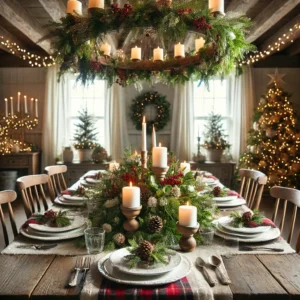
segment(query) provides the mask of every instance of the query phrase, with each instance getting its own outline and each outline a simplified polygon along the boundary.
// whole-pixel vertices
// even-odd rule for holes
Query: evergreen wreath
[[[142,130],[142,122],[144,111],[147,105],[154,105],[158,111],[154,120],[147,120],[147,133],[151,133],[153,125],[154,125],[156,131],[163,129],[167,124],[170,119],[170,103],[166,100],[166,96],[162,96],[156,92],[147,92],[141,95],[134,99],[131,108],[131,118],[137,130]]]

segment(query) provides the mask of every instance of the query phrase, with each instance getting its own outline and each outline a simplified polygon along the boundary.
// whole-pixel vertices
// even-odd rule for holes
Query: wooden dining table
[[[281,299],[300,299],[300,256],[294,252],[284,240],[280,238],[267,245],[276,247],[281,246],[286,250],[282,253],[267,252],[261,251],[245,252],[237,250],[232,252],[226,251],[221,238],[215,237],[212,245],[200,246],[193,252],[183,254],[192,262],[192,269],[187,278],[193,294],[191,298],[196,299],[220,299],[224,300],[231,299],[268,299],[272,300]],[[94,255],[89,255],[92,259],[91,268],[84,284],[71,288],[66,286],[72,275],[77,257],[88,256],[85,248],[77,248],[73,241],[60,241],[58,247],[50,250],[27,250],[19,249],[17,245],[35,244],[35,240],[30,240],[24,237],[19,236],[0,254],[0,299],[123,299],[134,299],[133,293],[126,296],[109,296],[103,287],[108,280],[101,275],[98,269],[98,262],[106,253],[101,253]],[[207,259],[212,254],[221,255],[223,264],[231,280],[231,285],[223,285],[217,272],[213,267],[207,266],[209,273],[217,279],[217,284],[211,288],[205,280],[201,271],[195,264],[197,256]],[[190,296],[182,295],[176,297],[163,295],[165,299],[190,299]],[[159,293],[150,299],[160,299]],[[118,288],[127,289],[126,285],[118,285]],[[229,211],[223,211],[222,215],[231,213]],[[131,291],[136,287],[130,287]],[[135,299],[143,299],[136,296]]]

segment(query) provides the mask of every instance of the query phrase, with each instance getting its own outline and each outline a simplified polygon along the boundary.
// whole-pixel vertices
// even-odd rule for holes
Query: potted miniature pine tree
[[[202,145],[206,148],[207,156],[207,160],[209,161],[216,162],[220,162],[223,152],[225,149],[230,147],[230,146],[226,141],[226,139],[227,135],[225,135],[222,122],[222,116],[211,112],[208,119],[208,123],[205,125],[204,140],[204,145]]]
[[[77,128],[75,132],[74,138],[75,144],[74,142],[74,146],[78,151],[79,157],[79,161],[87,161],[91,160],[92,152],[96,145],[95,143],[97,134],[96,129],[94,125],[93,117],[92,116],[88,114],[87,108],[83,108],[79,113],[79,123],[75,124]]]

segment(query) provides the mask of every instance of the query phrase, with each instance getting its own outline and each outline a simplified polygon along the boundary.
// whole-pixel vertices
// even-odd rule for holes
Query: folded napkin
[[[227,194],[228,192],[228,196],[237,196],[239,198],[243,199],[243,197],[238,193],[236,191],[228,190]]]
[[[263,218],[261,225],[262,226],[270,226],[274,228],[276,228],[275,222],[274,224],[270,219],[266,218]]]
[[[205,178],[210,178],[216,180],[220,180],[218,178],[212,175],[204,175]]]
[[[92,174],[94,175],[88,175],[84,176],[84,179],[88,178],[95,179],[96,178],[96,174]]]
[[[63,195],[72,195],[72,191],[68,190],[66,190],[60,193]]]
[[[163,299],[170,299],[174,300],[193,299],[193,293],[190,285],[186,277],[185,277],[180,280],[166,285],[156,286],[130,286],[117,283],[111,281],[107,279],[103,279],[99,292],[98,299],[132,299],[133,295],[135,300],[144,299],[142,300]]]

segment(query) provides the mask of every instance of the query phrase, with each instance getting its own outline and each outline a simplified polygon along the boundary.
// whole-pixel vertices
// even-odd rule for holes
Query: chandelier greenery
[[[216,75],[225,76],[234,69],[237,64],[249,51],[253,51],[255,47],[246,41],[245,36],[247,30],[251,25],[250,19],[244,16],[234,14],[225,16],[211,12],[208,8],[207,0],[175,1],[170,5],[170,1],[160,1],[160,6],[153,0],[134,0],[120,8],[117,4],[112,4],[104,9],[98,8],[89,9],[88,14],[84,16],[69,13],[59,22],[54,22],[50,25],[50,33],[45,38],[52,41],[56,62],[60,63],[60,75],[70,71],[78,74],[78,80],[84,84],[93,81],[96,77],[107,80],[110,85],[116,82],[124,87],[141,80],[171,84],[184,82],[193,79],[207,82],[209,78]],[[128,43],[134,47],[135,42],[138,46],[139,41],[148,39],[150,43],[141,45],[142,54],[152,46],[152,50],[157,47],[164,49],[165,54],[161,60],[155,62],[151,56],[139,60],[134,60],[130,58]],[[106,52],[102,46],[109,41],[112,35],[117,41],[116,50],[112,53]],[[206,43],[196,51],[190,41],[184,41],[188,37],[193,40],[202,37]],[[174,57],[173,46],[179,42],[186,45],[182,55]]]

